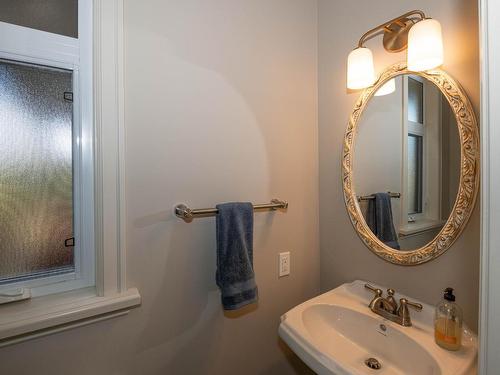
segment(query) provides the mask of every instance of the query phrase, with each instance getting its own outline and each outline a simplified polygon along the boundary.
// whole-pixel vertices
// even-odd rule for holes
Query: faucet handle
[[[417,310],[417,311],[421,311],[423,309],[423,305],[422,304],[409,301],[405,298],[401,298],[400,301],[401,304],[405,304]]]
[[[369,290],[375,293],[375,297],[381,297],[383,292],[381,289],[377,288],[374,287],[369,284],[365,284],[364,287]]]
[[[377,288],[374,287],[368,284],[365,284],[365,288],[371,291],[375,294],[373,298],[370,302],[368,306],[369,308],[373,310],[374,309],[376,305],[380,305],[381,304],[382,294],[383,293],[381,289]]]
[[[409,306],[417,310],[418,311],[420,311],[424,308],[421,304],[413,302],[408,301],[406,298],[401,298],[400,301],[400,305],[397,311],[398,315],[401,319],[402,322],[401,325],[408,327],[412,325],[410,314],[408,309],[408,305]]]

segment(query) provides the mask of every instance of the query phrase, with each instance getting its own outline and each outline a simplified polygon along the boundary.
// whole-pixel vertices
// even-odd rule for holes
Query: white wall
[[[412,9],[419,8],[442,23],[445,52],[445,69],[460,82],[470,97],[477,114],[479,105],[478,27],[477,2],[467,0],[447,0],[439,1],[425,0],[379,1],[355,0],[340,3],[329,0],[319,0],[319,137],[320,159],[320,231],[321,253],[321,285],[323,290],[328,290],[345,282],[359,278],[389,286],[429,303],[435,304],[441,297],[442,291],[446,286],[456,287],[457,301],[464,309],[465,319],[473,328],[477,328],[479,264],[479,209],[477,204],[468,226],[452,248],[439,258],[423,265],[414,267],[403,267],[390,264],[374,255],[360,240],[350,222],[343,202],[340,168],[341,147],[347,121],[358,95],[346,92],[346,56],[356,46],[360,36],[368,29]],[[383,51],[380,37],[366,45],[374,51],[375,64],[378,71],[392,62],[404,60],[406,54],[390,54]]]
[[[319,292],[317,100],[317,10],[315,0],[226,0],[140,1],[126,0],[125,5],[125,51],[127,252],[128,276],[131,286],[139,287],[144,304],[125,317],[6,348],[0,350],[0,374],[194,374],[290,374],[308,372],[278,340],[277,330],[281,314]],[[260,295],[259,304],[238,313],[223,313],[215,280],[215,222],[213,218],[199,219],[189,225],[172,216],[172,207],[179,202],[185,202],[194,208],[209,207],[219,202],[239,200],[265,203],[274,197],[289,200],[288,213],[259,213],[255,214],[254,263]],[[291,251],[291,276],[277,279],[277,254],[282,251]]]

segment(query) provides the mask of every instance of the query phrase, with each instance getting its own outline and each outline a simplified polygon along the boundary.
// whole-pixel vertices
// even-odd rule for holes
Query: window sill
[[[140,305],[141,297],[137,289],[133,288],[129,289],[125,292],[107,296],[97,296],[94,288],[86,288],[80,290],[34,298],[30,300],[16,302],[0,306],[0,347],[66,330],[119,316],[126,315],[132,308]]]
[[[445,221],[437,220],[432,220],[424,219],[411,223],[409,223],[399,228],[399,234],[402,236],[409,236],[442,227],[445,223]]]

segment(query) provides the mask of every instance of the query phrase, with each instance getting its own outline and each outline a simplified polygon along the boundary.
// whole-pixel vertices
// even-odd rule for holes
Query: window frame
[[[401,224],[402,229],[415,222],[420,222],[426,218],[427,187],[426,174],[426,136],[425,132],[426,110],[425,100],[426,90],[423,78],[418,76],[404,76],[403,83],[403,130],[402,134],[403,138],[403,157],[402,190],[408,192],[408,138],[409,134],[417,136],[421,136],[422,147],[421,174],[421,212],[409,214],[409,199],[403,196],[401,208]],[[422,83],[422,124],[408,120],[408,114],[409,103],[408,94],[409,86],[408,82],[409,78]]]
[[[132,308],[141,305],[141,296],[136,288],[128,287],[126,278],[125,193],[124,121],[123,70],[123,0],[80,0],[78,4],[82,3],[92,4],[84,9],[92,21],[88,26],[92,28],[92,38],[86,42],[92,50],[92,81],[88,82],[92,89],[93,97],[91,117],[82,119],[93,124],[95,138],[93,143],[94,157],[94,207],[95,229],[94,233],[95,253],[95,286],[66,292],[42,296],[11,304],[0,305],[0,347],[9,345],[100,321],[126,315]]]
[[[424,190],[423,181],[423,162],[424,154],[423,150],[424,146],[424,138],[423,134],[412,131],[407,132],[407,143],[411,137],[415,138],[417,143],[417,148],[416,150],[417,154],[416,158],[417,164],[417,176],[416,181],[417,185],[415,189],[417,193],[417,204],[418,210],[414,212],[410,212],[409,208],[411,199],[408,197],[408,208],[407,212],[408,216],[412,216],[423,213],[423,188]],[[408,154],[409,152],[409,146],[408,148]]]
[[[92,104],[92,54],[91,45],[88,41],[92,35],[91,15],[88,9],[91,5],[89,1],[79,1],[79,35],[78,39],[16,25],[0,22],[0,59],[9,60],[15,63],[25,63],[68,70],[72,72],[73,90],[73,136],[72,140],[73,164],[73,218],[74,236],[77,240],[74,247],[74,271],[5,283],[0,285],[0,293],[22,288],[30,289],[30,295],[34,297],[88,287],[95,284],[94,217],[93,143]]]

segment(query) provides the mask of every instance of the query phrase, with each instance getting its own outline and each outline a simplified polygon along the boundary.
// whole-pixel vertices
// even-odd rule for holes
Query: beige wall
[[[451,107],[447,105],[448,106],[443,106],[442,118],[443,130],[442,128],[443,140],[443,175],[442,208],[442,212],[446,214],[451,211],[454,204],[454,199],[458,190],[460,175],[459,171],[460,159],[459,134],[457,130],[456,121]]]
[[[127,316],[0,350],[0,374],[136,374],[209,375],[218,374],[265,375],[306,373],[305,367],[293,358],[276,336],[280,315],[319,292],[318,158],[317,137],[317,4],[308,0],[222,0],[144,1],[126,0],[125,5],[125,55],[126,145],[127,259],[130,284],[139,288],[144,304]],[[259,305],[238,314],[223,314],[215,281],[215,222],[213,218],[200,219],[188,224],[172,217],[172,207],[181,201],[198,208],[235,200],[265,202],[274,197],[289,200],[290,207],[287,213],[258,213],[255,217],[254,252],[256,278],[260,293]],[[277,254],[282,251],[291,251],[291,276],[277,279]]]
[[[445,69],[461,83],[470,97],[477,112],[479,103],[479,89],[477,5],[475,1],[465,0],[452,0],[440,1],[426,0],[380,1],[354,0],[340,3],[330,0],[319,0],[319,137],[320,159],[320,231],[321,253],[321,284],[324,291],[354,279],[363,279],[387,285],[412,296],[433,304],[441,298],[441,290],[448,285],[456,288],[457,301],[464,309],[466,321],[473,327],[477,328],[479,257],[479,215],[478,204],[465,231],[452,248],[438,259],[418,267],[403,267],[390,264],[373,255],[359,239],[349,220],[343,200],[340,173],[340,161],[342,141],[350,112],[358,95],[346,93],[346,56],[357,44],[359,37],[368,29],[386,20],[415,8],[421,9],[442,23],[445,48]],[[368,42],[367,46],[373,49],[378,72],[387,64],[405,59],[405,54],[389,54],[382,51],[380,38]]]

